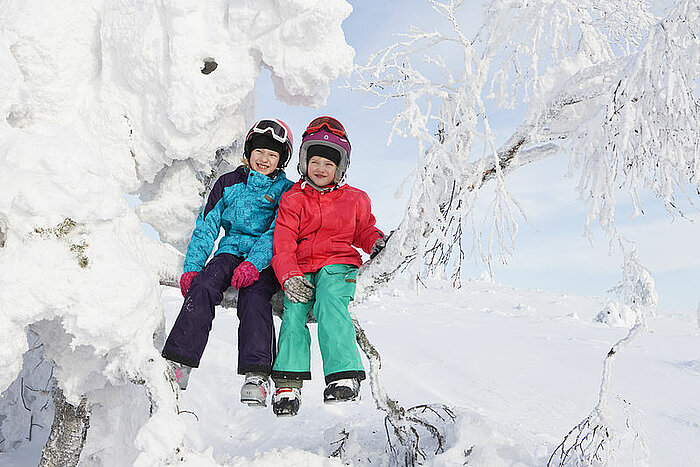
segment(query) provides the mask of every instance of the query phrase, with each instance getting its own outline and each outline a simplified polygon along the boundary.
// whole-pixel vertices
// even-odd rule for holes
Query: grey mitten
[[[312,299],[314,286],[303,276],[293,276],[285,281],[284,288],[285,295],[292,303],[305,303]]]
[[[383,250],[386,245],[386,241],[384,237],[381,237],[375,241],[370,253],[370,259],[374,258],[377,254]]]

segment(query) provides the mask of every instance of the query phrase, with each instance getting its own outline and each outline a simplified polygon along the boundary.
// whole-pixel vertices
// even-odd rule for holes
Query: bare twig
[[[194,416],[197,421],[199,421],[199,419],[195,412],[186,410],[179,410],[178,408],[178,414],[190,414]]]
[[[337,440],[330,443],[338,445],[335,450],[331,453],[330,457],[342,457],[345,452],[345,443],[348,441],[350,434],[346,429],[342,429],[340,433],[341,437]]]
[[[387,436],[388,448],[394,460],[400,464],[412,466],[428,458],[423,445],[418,428],[426,430],[432,439],[436,439],[435,455],[444,451],[444,426],[453,422],[455,418],[453,411],[447,406],[440,404],[426,404],[404,409],[397,401],[390,398],[386,393],[380,381],[379,372],[381,365],[381,358],[379,353],[369,340],[356,318],[352,317],[356,331],[358,344],[368,358],[370,366],[369,376],[372,393],[378,408],[386,413],[384,425]]]

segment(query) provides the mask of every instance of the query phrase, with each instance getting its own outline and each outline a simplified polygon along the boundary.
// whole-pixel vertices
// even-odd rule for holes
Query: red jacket
[[[279,281],[283,284],[290,277],[317,271],[326,265],[335,264],[346,264],[359,266],[363,263],[360,254],[353,246],[359,247],[369,254],[376,240],[384,236],[382,232],[375,227],[375,218],[371,212],[371,204],[368,195],[362,190],[345,185],[328,192],[320,192],[311,186],[297,181],[281,198],[274,232],[272,265]]]

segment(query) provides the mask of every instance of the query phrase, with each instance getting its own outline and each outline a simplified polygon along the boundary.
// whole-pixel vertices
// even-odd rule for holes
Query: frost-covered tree
[[[402,36],[404,40],[374,54],[358,71],[356,88],[380,97],[379,105],[399,100],[402,108],[392,122],[392,135],[416,137],[419,145],[419,161],[405,216],[389,245],[398,254],[386,255],[373,265],[372,277],[385,278],[408,264],[416,277],[447,267],[457,283],[467,243],[472,254],[488,264],[509,254],[521,209],[504,182],[508,172],[546,157],[569,154],[572,171],[579,171],[578,191],[590,207],[586,225],[597,220],[616,243],[615,208],[622,187],[626,188],[640,213],[639,189],[648,189],[658,196],[670,211],[682,214],[682,198],[695,196],[700,180],[698,173],[698,100],[695,94],[698,72],[697,2],[677,1],[662,19],[656,19],[641,0],[619,2],[494,1],[484,5],[484,22],[474,38],[465,37],[459,22],[460,2],[428,1],[446,21],[448,30],[425,32],[414,28]],[[490,100],[499,107],[527,109],[524,120],[504,144],[496,148],[489,118]],[[489,213],[481,218],[473,210],[486,180],[494,180]]]
[[[159,283],[180,273],[180,254],[173,246],[184,246],[208,183],[223,165],[238,162],[226,148],[244,133],[254,119],[254,85],[264,67],[270,72],[278,99],[289,103],[320,106],[329,95],[329,83],[351,70],[354,52],[346,43],[340,25],[352,9],[344,0],[329,0],[319,9],[316,1],[191,1],[82,0],[61,2],[7,0],[0,3],[0,203],[0,392],[0,450],[9,450],[51,423],[51,398],[55,399],[54,429],[42,457],[42,465],[72,465],[80,459],[95,465],[161,465],[183,459],[205,465],[212,456],[181,448],[184,431],[177,414],[177,400],[154,342],[164,326]],[[165,244],[146,238],[139,221],[154,225]],[[124,195],[139,195],[143,202],[134,214]]]
[[[656,304],[653,281],[616,225],[616,206],[626,190],[638,215],[644,211],[639,196],[650,192],[660,199],[671,214],[684,216],[684,206],[696,202],[700,191],[700,109],[697,91],[700,74],[700,6],[697,0],[670,1],[660,19],[643,0],[600,0],[560,1],[494,0],[483,5],[483,23],[473,37],[468,37],[461,24],[462,0],[427,0],[434,11],[444,19],[443,27],[433,32],[412,27],[400,41],[372,55],[365,65],[357,67],[356,89],[377,96],[379,106],[390,103],[401,108],[392,121],[392,134],[417,139],[419,160],[403,220],[390,238],[384,253],[362,272],[359,295],[366,294],[404,269],[418,281],[426,275],[448,273],[458,287],[463,262],[469,254],[489,266],[495,260],[504,260],[512,249],[519,221],[527,216],[507,186],[506,175],[520,167],[550,157],[569,157],[571,172],[579,175],[577,189],[587,206],[586,233],[592,237],[591,223],[599,223],[613,248],[619,248],[626,259],[620,292],[638,317],[628,336],[616,344],[606,357],[599,404],[591,415],[575,428],[549,462],[565,465],[588,465],[607,460],[610,446],[605,406],[612,359],[616,353],[646,326],[644,317]],[[503,145],[497,146],[490,116],[496,107],[525,113],[525,117]]]

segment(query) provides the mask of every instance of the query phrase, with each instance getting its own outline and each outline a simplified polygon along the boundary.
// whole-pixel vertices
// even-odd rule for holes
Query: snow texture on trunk
[[[159,282],[178,280],[182,258],[176,249],[145,237],[139,222],[149,222],[169,244],[182,248],[187,241],[208,183],[224,165],[239,162],[236,143],[255,117],[254,85],[263,67],[271,71],[277,97],[291,104],[319,106],[328,96],[330,82],[351,70],[354,50],[346,44],[341,24],[352,10],[345,0],[331,0],[319,9],[316,1],[279,2],[160,2],[80,0],[67,4],[12,0],[4,1],[0,29],[0,244],[0,390],[6,390],[23,374],[32,373],[22,356],[29,350],[28,329],[34,328],[43,347],[43,357],[51,364],[58,391],[66,397],[59,408],[90,407],[90,430],[84,439],[81,414],[76,414],[76,439],[74,455],[98,463],[121,459],[130,465],[159,465],[183,456],[210,463],[210,455],[191,452],[180,446],[183,435],[176,398],[153,338],[162,332],[163,321]],[[15,405],[2,421],[1,435],[7,440],[21,440],[15,421],[26,410]],[[124,195],[143,193],[144,202],[134,214]]]

